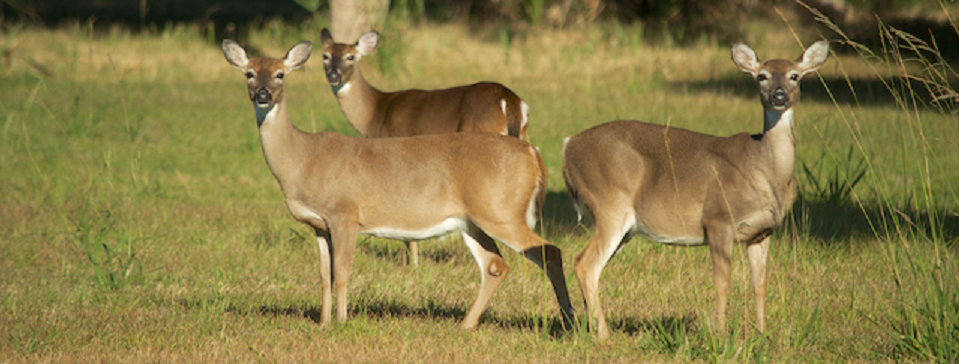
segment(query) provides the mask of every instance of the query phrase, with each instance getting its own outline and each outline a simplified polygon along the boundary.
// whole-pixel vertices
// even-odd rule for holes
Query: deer
[[[767,263],[771,234],[780,224],[796,198],[795,162],[794,109],[799,100],[799,81],[806,74],[817,70],[829,56],[829,42],[817,41],[796,60],[775,59],[761,63],[752,49],[741,42],[731,45],[732,61],[743,71],[750,74],[758,85],[763,111],[763,133],[756,135],[742,133],[725,137],[704,134],[679,128],[637,121],[623,120],[601,124],[563,140],[563,177],[580,220],[587,213],[593,216],[595,232],[584,249],[575,259],[575,271],[588,312],[587,327],[603,340],[610,334],[599,295],[599,281],[603,268],[634,236],[641,233],[661,244],[681,246],[709,246],[716,290],[715,329],[726,331],[727,303],[731,282],[731,256],[734,243],[745,243],[750,267],[755,309],[755,328],[760,332],[766,331],[765,308]]]
[[[283,58],[250,58],[244,48],[233,40],[223,40],[222,50],[227,61],[246,76],[248,95],[253,104],[264,157],[283,193],[288,210],[295,219],[313,229],[319,246],[319,266],[323,298],[320,322],[323,327],[332,321],[332,291],[336,292],[336,317],[339,322],[347,321],[347,285],[358,234],[402,240],[418,240],[459,232],[480,269],[481,281],[478,294],[460,326],[467,330],[474,329],[489,300],[509,270],[495,242],[499,241],[525,256],[545,271],[552,285],[562,312],[564,326],[570,329],[573,315],[562,267],[561,250],[532,231],[539,218],[546,191],[546,167],[536,147],[518,139],[489,133],[469,133],[374,139],[352,137],[334,132],[307,133],[296,127],[290,119],[284,85],[288,74],[304,65],[312,53],[312,43],[304,40],[292,47]]]
[[[360,60],[374,51],[379,42],[379,33],[375,31],[366,32],[353,44],[337,43],[325,27],[321,32],[323,48],[323,63],[326,77],[345,116],[356,131],[367,138],[395,137],[477,131],[491,132],[527,140],[527,130],[529,115],[529,106],[510,89],[498,83],[485,82],[439,90],[420,90],[412,89],[393,92],[383,92],[370,85],[364,78],[358,66]],[[406,241],[408,259],[413,266],[418,266],[418,248],[415,241]]]

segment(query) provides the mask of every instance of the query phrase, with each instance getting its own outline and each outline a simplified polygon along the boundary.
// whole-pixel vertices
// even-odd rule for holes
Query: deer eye
[[[353,61],[355,59],[354,55],[349,55],[345,58],[349,61]]]
[[[284,73],[280,72],[281,73],[277,73],[276,78],[282,80],[284,77]]]
[[[330,59],[330,55],[326,53],[323,54],[323,59],[324,61],[328,61]]]
[[[250,79],[254,77],[254,73],[252,72],[246,72],[245,75],[248,79]]]
[[[767,74],[761,73],[757,76],[757,80],[761,82],[767,80],[768,78]]]
[[[794,81],[798,81],[799,79],[799,75],[797,74],[794,74],[790,75],[790,80]]]

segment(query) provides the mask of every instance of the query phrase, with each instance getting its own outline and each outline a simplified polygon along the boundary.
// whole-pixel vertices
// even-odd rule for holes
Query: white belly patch
[[[438,224],[421,230],[411,230],[402,228],[390,227],[378,227],[362,231],[360,233],[388,239],[399,240],[423,240],[441,236],[455,232],[465,231],[467,227],[467,219],[460,217],[450,217]]]
[[[643,222],[636,218],[636,228],[651,239],[659,243],[667,245],[695,246],[702,245],[706,242],[702,237],[686,236],[673,236],[658,234],[650,230]]]

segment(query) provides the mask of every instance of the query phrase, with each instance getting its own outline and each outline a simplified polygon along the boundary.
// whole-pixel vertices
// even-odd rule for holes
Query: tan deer
[[[346,118],[357,131],[366,138],[395,137],[477,131],[491,132],[527,140],[527,129],[529,109],[526,103],[509,89],[500,84],[486,82],[440,90],[405,90],[393,92],[383,92],[370,85],[362,76],[358,63],[362,57],[370,54],[378,45],[379,34],[374,31],[363,34],[355,44],[336,43],[327,29],[322,29],[321,36],[323,47],[323,60],[326,76]],[[410,260],[414,266],[418,265],[417,242],[406,242]]]
[[[765,331],[766,263],[771,234],[791,207],[796,195],[794,172],[795,147],[793,113],[799,98],[799,81],[802,76],[819,68],[828,57],[828,42],[820,41],[810,46],[797,61],[777,59],[760,64],[753,50],[741,43],[732,44],[732,59],[740,69],[751,74],[757,82],[764,111],[763,133],[758,135],[740,134],[722,138],[681,129],[635,121],[616,121],[599,125],[567,139],[564,146],[564,179],[581,217],[586,209],[594,218],[596,232],[586,248],[577,256],[575,269],[590,317],[589,324],[600,338],[608,337],[609,331],[599,296],[599,279],[605,264],[638,232],[662,244],[689,246],[708,245],[711,253],[714,282],[717,290],[716,325],[719,330],[726,330],[727,300],[731,279],[731,255],[734,242],[745,243],[752,275],[757,330]]]
[[[311,54],[312,44],[306,40],[291,48],[283,59],[262,58],[250,59],[244,49],[233,40],[224,40],[222,47],[226,60],[246,76],[249,96],[253,104],[266,162],[283,191],[288,209],[297,220],[313,228],[319,244],[321,282],[323,290],[322,324],[331,322],[333,286],[337,297],[337,320],[347,320],[347,284],[358,233],[394,239],[424,239],[459,231],[480,268],[481,282],[478,296],[461,324],[464,329],[474,329],[488,301],[509,269],[493,240],[498,240],[524,255],[545,270],[552,284],[563,313],[564,324],[569,328],[572,314],[562,267],[561,251],[533,233],[545,195],[546,170],[541,156],[533,146],[517,139],[488,133],[470,133],[382,139],[355,138],[332,132],[306,133],[295,127],[290,120],[284,86],[287,74],[303,65]]]

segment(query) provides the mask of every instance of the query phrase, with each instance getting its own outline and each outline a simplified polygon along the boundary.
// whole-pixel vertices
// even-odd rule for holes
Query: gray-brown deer
[[[732,44],[732,60],[742,70],[752,75],[757,83],[763,110],[763,133],[758,135],[740,134],[724,137],[702,134],[678,128],[635,121],[616,121],[600,125],[568,138],[564,145],[564,179],[580,216],[587,210],[595,219],[595,234],[576,259],[575,269],[589,314],[589,325],[601,339],[608,337],[609,331],[599,296],[599,279],[605,264],[639,232],[660,243],[685,246],[708,245],[711,253],[713,276],[717,292],[715,314],[717,330],[726,331],[727,300],[731,282],[731,255],[734,242],[745,243],[750,265],[757,329],[765,331],[766,263],[771,234],[791,207],[796,195],[794,174],[795,144],[793,120],[794,109],[799,100],[799,82],[802,76],[819,68],[826,60],[829,51],[828,42],[818,41],[811,46],[795,61],[776,59],[761,64],[752,49],[741,43]]]
[[[545,197],[546,170],[541,156],[533,146],[517,139],[488,133],[469,133],[382,139],[355,138],[332,132],[306,133],[295,127],[289,117],[284,84],[290,72],[301,67],[309,58],[313,45],[306,40],[291,48],[283,59],[264,58],[250,59],[245,50],[234,41],[226,40],[221,44],[227,61],[246,76],[249,97],[253,103],[266,162],[279,183],[289,210],[295,219],[313,228],[319,245],[321,282],[323,290],[322,325],[331,322],[333,288],[337,297],[337,320],[347,320],[347,284],[358,233],[396,239],[424,239],[459,231],[481,270],[481,282],[478,296],[461,324],[464,329],[474,329],[487,303],[509,268],[500,254],[494,239],[520,252],[545,270],[552,284],[563,313],[564,324],[569,328],[572,312],[562,268],[561,251],[532,232]]]
[[[355,44],[336,43],[326,28],[321,33],[323,48],[323,60],[326,76],[344,114],[353,127],[364,137],[396,137],[476,131],[492,132],[527,140],[527,129],[529,109],[526,103],[513,92],[501,84],[486,82],[439,90],[404,90],[393,92],[383,92],[370,85],[363,77],[358,64],[362,57],[369,55],[378,46],[379,34],[374,31],[363,34]],[[406,242],[410,260],[414,266],[418,265],[417,242]]]

